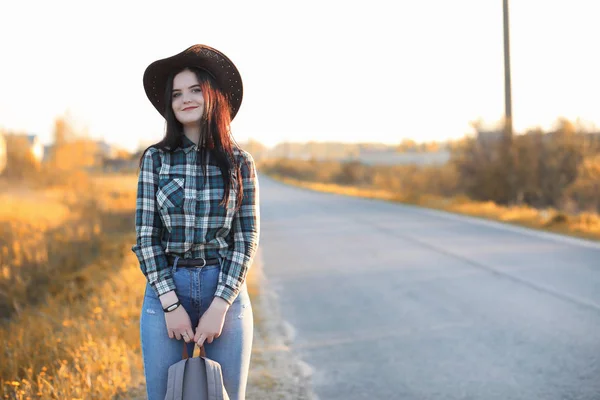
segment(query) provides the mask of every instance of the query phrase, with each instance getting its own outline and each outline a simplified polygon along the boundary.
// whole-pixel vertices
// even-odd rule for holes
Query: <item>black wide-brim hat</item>
[[[150,101],[161,115],[165,116],[165,107],[171,104],[164,104],[167,79],[170,73],[183,67],[196,67],[205,71],[214,78],[217,84],[228,100],[230,105],[231,119],[235,117],[241,105],[243,94],[243,86],[239,71],[230,59],[218,50],[205,45],[198,44],[190,47],[180,53],[170,57],[158,60],[150,64],[146,69],[143,76],[143,83],[146,94]]]

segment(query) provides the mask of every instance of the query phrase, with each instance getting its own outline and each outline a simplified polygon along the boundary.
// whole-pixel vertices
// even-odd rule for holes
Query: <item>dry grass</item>
[[[108,190],[98,190],[92,179],[84,178],[74,184],[41,189],[14,183],[1,196],[3,211],[0,215],[0,308],[3,321],[0,327],[0,340],[4,344],[0,366],[0,392],[4,398],[106,399],[127,391],[129,387],[139,385],[141,379],[137,321],[144,283],[135,257],[129,249],[134,238],[131,231],[110,229],[123,226],[110,220],[122,218],[123,213],[132,213],[135,202],[111,208],[102,208],[99,204],[107,204],[114,198]],[[126,304],[118,314],[107,311],[118,304]]]
[[[134,211],[136,199],[137,181],[137,175],[133,174],[106,174],[104,175],[98,175],[93,177],[94,184],[97,191],[104,194],[100,199],[100,207],[106,210],[129,210]]]
[[[133,215],[135,208],[137,175],[105,175],[85,178],[77,184],[35,190],[24,185],[13,185],[0,196],[3,206],[0,216],[0,315],[4,320],[0,323],[0,340],[3,344],[0,365],[0,396],[11,399],[135,399],[144,397],[144,382],[139,335],[139,308],[142,304],[145,281],[135,256],[130,249],[135,240]],[[248,277],[248,287],[254,303],[260,292],[260,283],[252,267]],[[267,398],[261,387],[265,381],[255,373],[248,384],[260,398]],[[256,330],[263,316],[259,307],[254,307]],[[259,356],[252,357],[261,371],[267,371]],[[112,311],[118,305],[119,312]]]
[[[539,210],[525,206],[504,207],[491,202],[476,202],[465,197],[445,198],[428,195],[401,195],[394,191],[364,188],[342,185],[303,181],[275,174],[268,174],[273,178],[285,183],[318,191],[345,195],[379,199],[416,205],[504,222],[549,231],[596,240],[600,240],[600,215],[591,213],[583,213],[579,215],[569,215],[553,209]]]
[[[62,282],[61,275],[78,270],[85,261],[95,258],[101,250],[104,237],[102,229],[102,215],[94,198],[84,194],[87,190],[81,194],[62,188],[62,196],[57,196],[59,188],[35,191],[24,187],[11,186],[11,190],[3,193],[1,201],[10,209],[0,214],[0,317],[5,318],[24,306],[40,300],[46,292],[60,292]]]
[[[143,293],[143,286],[135,258],[122,241],[107,248],[105,254],[114,254],[83,266],[74,274],[63,278],[70,283],[69,288],[53,296],[48,296],[45,302],[39,305],[25,307],[18,315],[0,329],[0,340],[5,344],[1,373],[2,393],[8,398],[89,399],[107,399],[126,392],[131,387],[139,385],[142,379],[139,343],[138,315]],[[110,311],[118,305],[120,309],[117,313]],[[97,276],[100,270],[105,271],[105,276]]]
[[[0,221],[13,221],[21,223],[27,223],[38,226],[41,231],[58,225],[68,217],[69,211],[67,207],[48,195],[36,196],[26,192],[23,195],[18,197],[13,194],[4,193],[0,194],[0,203],[2,206],[0,209]],[[18,221],[14,218],[18,215]]]

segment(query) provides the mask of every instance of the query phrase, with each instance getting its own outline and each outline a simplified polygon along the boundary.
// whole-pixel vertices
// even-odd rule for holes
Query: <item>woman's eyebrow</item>
[[[190,89],[196,87],[200,87],[200,85],[198,84],[196,84],[191,86],[187,89]],[[178,91],[180,91],[180,89],[173,89],[173,92]]]

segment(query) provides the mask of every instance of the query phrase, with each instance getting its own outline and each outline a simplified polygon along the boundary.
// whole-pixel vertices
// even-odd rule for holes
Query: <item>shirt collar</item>
[[[195,143],[188,138],[185,134],[182,134],[182,140],[181,147],[184,151],[186,154],[197,147]]]

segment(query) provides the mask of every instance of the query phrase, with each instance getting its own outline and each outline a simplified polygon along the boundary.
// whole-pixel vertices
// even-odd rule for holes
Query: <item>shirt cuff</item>
[[[166,277],[150,284],[157,296],[160,296],[171,291],[176,289],[173,278],[171,277]]]
[[[239,290],[234,290],[224,285],[218,285],[214,296],[217,297],[223,298],[229,305],[232,305],[237,296],[239,292]]]

